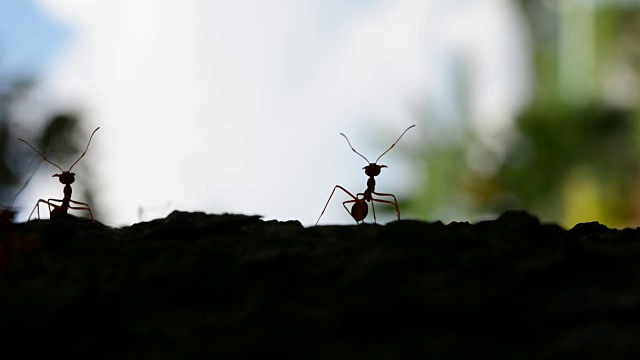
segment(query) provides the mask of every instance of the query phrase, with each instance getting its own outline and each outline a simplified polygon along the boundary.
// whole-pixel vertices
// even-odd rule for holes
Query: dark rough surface
[[[1,354],[39,355],[51,359],[76,358],[89,359],[168,359],[203,358],[262,359],[269,355],[282,359],[508,358],[527,359],[579,359],[634,358],[640,353],[640,234],[636,229],[613,230],[597,223],[580,224],[568,231],[527,214],[513,210],[492,221],[447,224],[405,220],[379,225],[302,227],[298,222],[266,222],[255,216],[174,212],[166,218],[114,230],[73,217],[8,226],[3,232],[0,283],[0,343]]]

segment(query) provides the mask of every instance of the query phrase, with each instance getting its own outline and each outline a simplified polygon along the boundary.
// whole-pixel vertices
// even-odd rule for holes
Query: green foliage
[[[497,147],[506,151],[498,155],[489,143],[470,131],[462,140],[445,144],[436,142],[410,161],[419,170],[422,178],[414,197],[400,199],[402,213],[407,216],[447,221],[471,220],[498,214],[508,209],[525,208],[546,221],[556,221],[569,228],[578,222],[597,220],[613,227],[637,226],[640,215],[640,114],[637,103],[640,86],[640,40],[637,21],[640,17],[640,6],[630,9],[610,6],[582,9],[579,15],[567,14],[558,15],[557,10],[529,1],[521,1],[529,19],[533,41],[532,56],[536,77],[533,102],[516,118],[512,133],[497,139]],[[571,46],[561,52],[560,35],[569,40],[574,35],[582,41],[588,40],[594,49],[591,59],[586,60],[576,56],[582,49]],[[575,16],[583,16],[594,24],[591,34],[571,34],[576,29],[561,22],[569,18],[575,26]],[[490,159],[493,165],[483,168],[478,159],[478,153]],[[579,73],[590,66],[581,66],[582,61],[593,65],[591,73]],[[565,66],[574,61],[578,72]],[[568,70],[573,78],[563,77],[562,71]],[[589,81],[580,80],[580,76],[590,76]]]
[[[636,119],[632,113],[596,105],[580,107],[572,107],[555,104],[547,104],[543,106],[533,106],[521,116],[518,123],[522,132],[530,139],[531,155],[526,165],[521,167],[505,166],[496,174],[509,192],[515,194],[525,207],[542,211],[544,215],[565,218],[569,208],[578,204],[567,203],[567,192],[575,191],[583,181],[590,180],[598,193],[596,203],[590,205],[601,207],[604,211],[598,212],[606,216],[607,221],[616,225],[627,223],[630,219],[628,199],[633,192],[638,173],[638,151],[637,132],[633,125]],[[517,147],[511,150],[515,153],[525,150]],[[577,174],[592,179],[576,178]]]

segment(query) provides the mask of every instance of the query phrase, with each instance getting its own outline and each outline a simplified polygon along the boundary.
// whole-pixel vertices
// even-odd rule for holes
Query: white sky
[[[68,25],[76,36],[48,68],[39,94],[56,108],[79,108],[87,121],[85,143],[94,127],[101,126],[86,156],[74,171],[81,186],[85,170],[99,186],[99,199],[110,212],[101,221],[113,227],[164,216],[173,210],[259,214],[268,219],[297,220],[313,226],[335,184],[341,184],[355,193],[365,190],[364,160],[352,153],[339,133],[346,133],[357,150],[373,161],[411,124],[417,124],[396,147],[420,145],[433,121],[446,121],[455,116],[459,103],[453,97],[451,60],[461,58],[468,66],[474,127],[491,134],[510,124],[514,114],[527,99],[530,79],[526,38],[523,21],[509,0],[427,1],[411,0],[343,1],[213,1],[203,0],[169,1],[143,0],[96,1],[40,0],[41,5],[58,20]],[[389,166],[377,179],[377,191],[408,195],[416,173],[392,151],[380,161]],[[30,209],[36,198],[61,196],[62,186],[45,175],[42,186],[30,185],[20,197],[21,207]],[[348,197],[336,195],[320,223],[354,223],[340,204]],[[416,119],[410,107],[417,103],[429,107],[434,119]],[[139,206],[148,209],[143,220],[138,217]]]

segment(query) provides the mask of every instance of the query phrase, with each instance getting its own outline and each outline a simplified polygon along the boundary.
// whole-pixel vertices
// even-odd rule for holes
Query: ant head
[[[75,179],[75,173],[72,173],[68,171],[64,171],[60,174],[55,174],[51,177],[59,177],[60,184],[61,183],[66,185],[74,183]]]
[[[368,163],[370,164],[362,168],[365,170],[365,174],[370,177],[373,176],[377,176],[381,173],[381,169],[383,168],[387,168],[387,166],[385,165],[379,165],[375,163]]]

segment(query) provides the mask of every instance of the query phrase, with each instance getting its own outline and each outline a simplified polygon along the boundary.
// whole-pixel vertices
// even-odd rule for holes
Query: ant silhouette
[[[85,155],[87,151],[93,136],[100,127],[99,127],[94,130],[84,151],[81,155],[71,166],[69,170],[65,171],[57,165],[46,158],[30,144],[21,138],[18,139],[26,144],[30,147],[45,161],[51,164],[60,170],[62,173],[52,175],[52,177],[58,177],[60,182],[65,185],[64,190],[64,195],[63,199],[49,199],[47,200],[39,199],[31,213],[27,221],[29,221],[35,210],[38,209],[38,218],[40,218],[39,207],[40,203],[46,203],[50,212],[50,217],[62,216],[67,215],[68,209],[80,210],[84,210],[89,212],[92,221],[95,221],[89,205],[85,203],[71,200],[72,190],[71,185],[75,180],[75,174],[70,171]],[[60,202],[60,205],[53,204],[54,200],[56,202]],[[72,203],[81,206],[71,206]]]
[[[357,223],[363,222],[368,214],[368,207],[367,202],[371,202],[374,219],[374,224],[376,221],[374,202],[379,202],[394,205],[397,215],[399,221],[400,219],[400,212],[395,195],[391,194],[374,192],[376,183],[375,177],[381,173],[381,168],[387,168],[387,166],[377,164],[381,157],[393,148],[400,140],[405,133],[416,125],[412,125],[405,130],[395,142],[372,163],[365,157],[354,149],[346,135],[340,133],[347,141],[352,151],[360,156],[367,161],[368,165],[364,167],[365,173],[369,178],[367,181],[367,188],[363,193],[359,193],[355,196],[339,184],[335,186],[316,223],[316,227],[324,213],[336,189],[341,189],[353,199],[349,200],[343,202],[343,206]],[[372,195],[392,197],[393,201],[374,198]],[[353,203],[350,212],[345,204]]]

